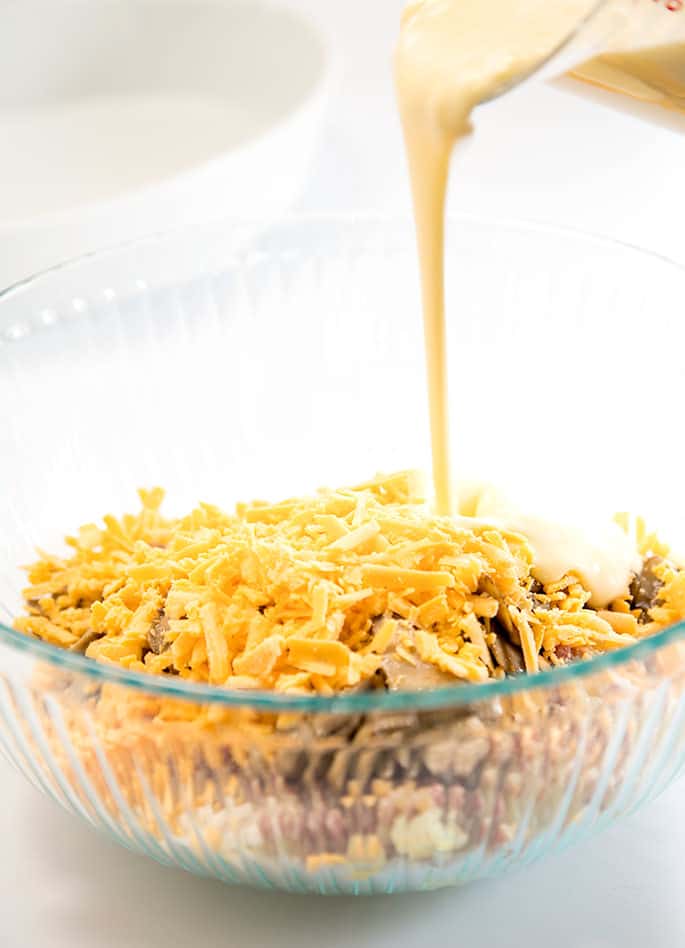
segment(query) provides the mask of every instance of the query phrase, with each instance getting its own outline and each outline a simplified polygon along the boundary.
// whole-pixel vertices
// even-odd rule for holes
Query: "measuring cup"
[[[557,77],[564,73],[593,85],[629,96],[640,102],[685,112],[685,0],[602,0],[579,24],[574,33],[532,74],[531,78]]]

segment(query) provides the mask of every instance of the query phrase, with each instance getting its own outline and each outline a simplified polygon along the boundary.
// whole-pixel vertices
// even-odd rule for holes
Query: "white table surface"
[[[387,898],[326,900],[234,889],[162,868],[101,838],[43,798],[2,763],[0,767],[0,948],[150,948],[180,946],[339,946],[408,948],[425,942],[479,948],[543,948],[677,948],[685,944],[685,786],[674,786],[657,803],[590,843],[503,880],[429,894]],[[478,133],[463,150],[455,168],[450,210],[550,221],[606,234],[685,260],[682,225],[685,207],[685,137],[550,87],[531,87],[487,108],[477,119]],[[314,12],[329,31],[342,58],[343,78],[331,108],[318,158],[301,205],[304,210],[367,209],[400,215],[408,212],[407,185],[392,100],[388,60],[400,2],[394,0],[294,0],[292,4]]]

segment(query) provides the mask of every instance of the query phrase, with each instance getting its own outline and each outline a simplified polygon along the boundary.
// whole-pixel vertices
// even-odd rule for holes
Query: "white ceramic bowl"
[[[316,27],[290,10],[255,0],[24,0],[3,8],[0,36],[0,126],[3,130],[0,154],[0,288],[67,257],[154,232],[227,216],[268,220],[294,202],[304,184],[330,82],[330,56]]]

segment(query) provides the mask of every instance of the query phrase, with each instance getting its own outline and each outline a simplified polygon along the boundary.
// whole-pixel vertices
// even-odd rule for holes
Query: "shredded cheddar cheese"
[[[17,629],[61,647],[78,649],[94,660],[226,687],[328,693],[372,683],[380,672],[393,687],[393,675],[410,687],[433,687],[459,681],[477,682],[512,671],[500,646],[505,637],[510,660],[514,649],[528,673],[569,659],[626,645],[685,614],[685,580],[678,569],[663,559],[653,579],[664,591],[646,613],[624,599],[599,612],[587,607],[588,593],[572,574],[542,589],[531,576],[532,552],[523,535],[435,515],[425,503],[417,474],[402,472],[349,488],[319,491],[315,496],[275,502],[240,503],[232,515],[205,503],[180,519],[166,519],[160,509],[164,494],[160,488],[140,491],[141,512],[104,518],[102,527],[89,523],[66,541],[72,552],[64,558],[44,554],[29,569],[30,586],[25,592],[28,614],[15,620]],[[644,552],[666,552],[641,521],[634,528]]]

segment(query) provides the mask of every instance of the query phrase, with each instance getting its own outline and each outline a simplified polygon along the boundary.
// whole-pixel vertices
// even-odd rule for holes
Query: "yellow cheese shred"
[[[68,551],[64,556],[42,555],[28,570],[30,584],[24,593],[27,614],[16,618],[16,629],[61,647],[83,650],[89,658],[156,674],[171,674],[212,685],[329,694],[371,681],[388,658],[420,671],[429,665],[440,680],[478,681],[501,676],[496,649],[491,649],[503,621],[529,672],[556,660],[559,654],[600,651],[631,643],[642,631],[654,631],[656,621],[672,621],[685,610],[685,583],[680,572],[663,568],[666,589],[647,626],[640,626],[627,601],[599,614],[586,607],[587,593],[573,576],[533,597],[532,552],[523,536],[435,515],[425,501],[420,478],[413,472],[400,472],[348,488],[321,491],[309,497],[238,504],[233,514],[202,503],[183,518],[166,518],[162,513],[163,489],[141,490],[139,513],[103,517],[103,525],[87,524],[66,540]],[[413,635],[396,636],[400,622],[414,629]],[[641,523],[641,538],[655,545]]]

